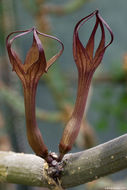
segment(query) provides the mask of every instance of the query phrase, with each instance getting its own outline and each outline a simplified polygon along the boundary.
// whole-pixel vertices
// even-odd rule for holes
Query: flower
[[[33,84],[33,83],[37,85],[38,82],[43,73],[48,71],[49,68],[63,52],[63,46],[62,42],[58,39],[52,36],[42,33],[41,33],[34,28],[31,28],[31,29],[24,31],[18,31],[10,33],[7,37],[6,44],[9,57],[11,63],[13,68],[13,71],[15,71],[21,80],[24,86],[25,87],[34,85]],[[31,48],[27,54],[24,64],[23,65],[19,57],[16,53],[11,47],[14,40],[18,38],[31,32],[33,32],[33,43]],[[58,53],[54,56],[48,61],[46,61],[46,59],[43,47],[38,35],[41,35],[56,40],[61,44],[62,48],[59,53]],[[9,41],[10,36],[17,33],[21,33],[15,36]]]
[[[52,36],[42,33],[41,33],[34,28],[24,31],[19,31],[13,32],[7,36],[6,43],[9,58],[13,68],[13,71],[15,71],[21,80],[23,85],[24,92],[25,112],[26,117],[27,135],[29,143],[33,150],[37,155],[42,157],[46,159],[48,159],[48,150],[46,146],[43,141],[41,134],[36,122],[35,105],[35,100],[37,85],[41,76],[46,72],[48,71],[48,69],[56,60],[62,53],[64,48],[62,42],[58,39]],[[33,31],[33,40],[32,45],[26,56],[25,60],[23,65],[19,57],[16,53],[12,48],[12,44],[14,40],[29,33]],[[39,35],[53,39],[58,41],[61,45],[61,50],[48,61],[46,61],[45,53],[41,42],[39,38]],[[9,38],[14,34],[18,34],[16,36],[12,37],[12,39]]]
[[[110,44],[112,43],[113,39],[113,34],[109,26],[108,25],[99,14],[98,10],[94,11],[94,12],[80,20],[76,25],[74,30],[73,41],[73,54],[74,58],[78,71],[78,85],[77,96],[75,106],[72,115],[65,128],[59,145],[59,150],[60,154],[59,159],[61,160],[66,153],[71,150],[72,147],[78,134],[83,116],[85,108],[89,89],[94,72],[101,62],[104,55],[105,51]],[[80,27],[90,19],[94,16],[96,16],[96,21],[90,37],[86,46],[87,47],[84,47],[79,38],[79,31]],[[101,35],[100,42],[97,49],[95,50],[94,46],[95,36],[97,30],[100,25],[101,33]],[[110,42],[106,45],[105,44],[105,28],[109,31],[111,38]]]

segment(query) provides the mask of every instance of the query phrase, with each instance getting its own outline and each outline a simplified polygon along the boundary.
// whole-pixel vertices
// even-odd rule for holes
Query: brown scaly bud
[[[92,13],[79,21],[76,25],[74,30],[73,41],[73,54],[74,58],[78,71],[78,85],[77,96],[75,105],[74,110],[69,121],[68,122],[64,130],[59,146],[59,150],[60,154],[59,159],[60,161],[66,153],[71,150],[72,147],[78,134],[83,116],[89,89],[93,74],[98,66],[101,62],[105,52],[106,48],[111,44],[113,40],[113,36],[112,32],[110,28],[100,15],[98,10],[97,10]],[[87,44],[85,48],[79,39],[79,35],[78,33],[81,26],[91,18],[94,16],[96,16],[96,20],[95,25],[92,32]],[[101,37],[100,42],[95,52],[94,47],[95,35],[99,26],[100,26],[101,32]],[[105,32],[104,25],[109,32],[111,36],[111,38],[110,42],[106,45],[105,44]]]
[[[12,33],[8,35],[6,42],[7,49],[10,61],[12,65],[13,69],[22,81],[24,92],[25,111],[26,121],[27,131],[27,135],[29,143],[33,150],[36,154],[37,155],[44,158],[48,161],[48,150],[44,143],[39,129],[36,122],[35,105],[35,100],[37,85],[40,78],[56,60],[62,53],[64,48],[62,42],[58,39],[52,36],[47,35],[43,33],[41,33],[34,28],[24,31],[20,31],[12,32]],[[32,32],[33,34],[33,42],[31,47],[27,54],[25,60],[23,65],[21,61],[21,60],[12,47],[12,45],[13,41],[20,37],[29,33]],[[39,35],[50,38],[56,40],[61,44],[62,48],[61,50],[48,61],[46,61],[45,53],[41,42],[39,38]],[[15,34],[18,34],[16,35],[10,39],[10,37]]]

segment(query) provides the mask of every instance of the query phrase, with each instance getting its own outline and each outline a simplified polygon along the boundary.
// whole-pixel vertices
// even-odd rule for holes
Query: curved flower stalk
[[[78,134],[83,116],[86,104],[86,102],[90,85],[94,72],[99,65],[100,64],[105,52],[106,48],[112,43],[113,39],[113,34],[110,28],[107,24],[102,18],[99,14],[98,10],[96,10],[96,11],[87,16],[79,21],[76,25],[74,30],[73,41],[73,54],[74,58],[78,71],[78,85],[77,96],[75,105],[73,113],[64,130],[59,146],[59,150],[60,154],[59,159],[61,160],[66,153],[71,150],[71,149]],[[81,26],[91,18],[94,16],[96,16],[96,20],[95,25],[92,32],[87,44],[86,47],[83,46],[79,38],[79,34],[78,33]],[[100,26],[101,32],[101,37],[100,42],[95,52],[94,47],[95,35],[99,26]],[[111,38],[110,42],[106,45],[105,44],[105,28],[110,32]]]
[[[24,93],[25,111],[26,121],[27,135],[29,143],[33,150],[36,154],[37,155],[44,158],[44,159],[48,160],[48,150],[46,146],[43,141],[41,134],[36,122],[35,105],[35,100],[37,85],[40,78],[56,60],[62,53],[64,48],[62,42],[58,39],[52,36],[47,35],[43,33],[41,33],[34,28],[24,31],[20,31],[12,32],[12,33],[8,35],[6,42],[7,49],[10,61],[12,65],[13,69],[17,74],[21,80],[23,85]],[[28,33],[33,32],[33,42],[31,47],[27,54],[23,65],[19,57],[16,53],[12,48],[12,44],[14,40],[21,36],[28,34]],[[39,35],[43,35],[42,36],[51,38],[58,41],[61,45],[62,49],[48,61],[46,61],[46,59],[43,47],[41,42],[39,38]],[[13,37],[9,40],[9,39],[13,34],[17,34],[17,35]]]

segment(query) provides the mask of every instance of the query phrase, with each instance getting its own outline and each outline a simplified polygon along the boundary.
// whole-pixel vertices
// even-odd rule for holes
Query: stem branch
[[[64,159],[65,163],[64,170],[61,177],[62,187],[67,188],[76,186],[99,178],[119,171],[127,168],[127,134],[124,135],[112,140],[85,151],[80,152],[71,154],[67,154]],[[33,186],[37,186],[46,187],[50,188],[51,187],[44,171],[45,165],[46,162],[41,158],[34,155],[23,154],[23,153],[4,152],[0,151],[0,182],[16,183]]]

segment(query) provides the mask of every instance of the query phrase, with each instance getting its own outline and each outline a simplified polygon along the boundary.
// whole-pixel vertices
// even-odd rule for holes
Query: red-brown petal
[[[105,51],[109,45],[113,42],[113,37],[114,39],[112,31],[108,25],[104,20],[99,14],[99,13],[98,11],[96,15],[99,22],[102,34],[100,43],[95,53],[94,60],[94,64],[96,68],[100,63],[102,59],[105,52]],[[107,45],[105,45],[105,33],[104,26],[106,27],[110,34],[111,38],[111,39]]]
[[[73,43],[73,53],[74,57],[78,70],[80,69],[80,71],[84,69],[85,72],[87,66],[87,70],[90,64],[91,66],[92,62],[92,57],[89,56],[93,55],[93,51],[94,39],[93,40],[96,30],[97,30],[98,22],[96,22],[95,26],[91,35],[90,40],[89,40],[87,45],[86,48],[84,47],[79,38],[79,36],[78,32],[81,26],[86,22],[92,17],[96,14],[97,11],[94,11],[94,12],[80,20],[76,25],[74,30]],[[91,51],[90,49],[91,47]],[[88,49],[88,53],[87,51]]]
[[[96,22],[91,35],[88,42],[86,46],[86,51],[88,54],[92,62],[94,50],[94,46],[95,36],[98,26],[99,23],[97,18],[96,17]]]
[[[56,61],[63,52],[64,48],[64,46],[62,42],[57,38],[53,36],[42,33],[41,34],[38,30],[37,33],[38,34],[39,34],[46,37],[53,39],[59,42],[61,46],[61,50],[49,60],[47,62],[46,71],[48,71],[49,67]]]
[[[36,63],[39,58],[39,52],[36,41],[33,37],[33,41],[32,46],[29,50],[26,56],[26,58],[24,62],[24,69],[26,74],[31,65],[35,63],[35,61]]]
[[[19,77],[23,82],[23,83],[25,82],[24,75],[25,74],[24,70],[23,65],[19,57],[16,52],[15,52],[11,46],[12,46],[13,41],[17,38],[26,34],[27,34],[33,30],[31,29],[29,30],[23,31],[19,31],[13,32],[8,35],[6,39],[6,45],[10,61],[10,62],[12,65],[13,69],[17,74]],[[14,34],[18,34],[16,33],[21,33],[17,35],[13,37],[12,38],[10,41],[9,38]]]
[[[42,44],[37,34],[36,28],[35,30],[33,27],[33,42],[32,46],[28,52],[26,57],[24,65],[24,69],[26,76],[25,75],[26,83],[30,86],[34,85],[32,84],[37,84],[40,78],[45,71],[46,73],[46,64],[47,66],[44,50]]]

